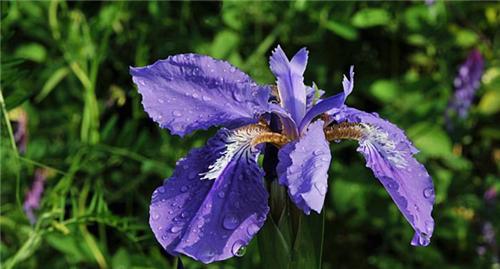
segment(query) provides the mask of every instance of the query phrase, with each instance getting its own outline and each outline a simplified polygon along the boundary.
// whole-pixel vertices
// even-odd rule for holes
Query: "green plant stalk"
[[[3,95],[3,91],[0,87],[0,108],[7,128],[7,132],[9,136],[9,140],[13,151],[13,156],[15,160],[14,162],[16,167],[15,166],[16,176],[16,200],[20,209],[22,210],[22,204],[20,192],[20,170],[19,155],[17,147],[15,140],[13,131],[8,114],[5,103]],[[1,170],[0,173],[1,175]]]

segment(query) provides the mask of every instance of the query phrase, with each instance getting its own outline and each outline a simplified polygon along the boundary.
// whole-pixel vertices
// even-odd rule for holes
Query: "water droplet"
[[[177,110],[174,110],[172,113],[173,116],[178,117],[182,116],[182,112]]]
[[[151,216],[152,220],[156,220],[155,221],[159,219],[160,217],[159,213],[155,212],[153,212]]]
[[[242,93],[237,89],[235,89],[232,94],[234,99],[239,102],[242,102],[244,100],[243,97]]]
[[[209,263],[214,260],[215,253],[212,249],[208,248],[203,250],[202,250],[200,254],[200,259],[205,263]]]
[[[233,230],[237,227],[239,223],[238,219],[235,215],[229,214],[230,215],[226,215],[223,220],[223,227],[229,230]]]
[[[181,231],[182,229],[182,227],[180,226],[172,226],[169,231],[172,233],[177,233]]]
[[[165,103],[164,102],[164,100],[160,98],[159,100],[158,98],[158,102],[161,104]]]
[[[314,149],[313,154],[317,156],[322,154],[324,152],[320,150],[315,150]]]
[[[195,178],[196,178],[197,173],[193,171],[194,172],[190,172],[188,176],[188,179],[192,179],[191,180]]]
[[[160,186],[157,190],[161,193],[165,193],[165,188],[162,186]]]
[[[381,181],[387,185],[387,188],[395,190],[398,189],[399,186],[398,185],[392,178],[388,177],[383,177],[382,176]]]
[[[258,230],[260,229],[259,226],[253,223],[248,226],[247,231],[248,235],[252,236],[257,233]]]
[[[183,186],[182,186],[180,190],[182,191],[180,192],[186,192],[189,188],[189,187],[185,185]]]
[[[432,220],[427,220],[429,221],[425,221],[425,227],[426,231],[428,234],[432,234],[432,233],[434,229],[434,221]]]
[[[429,199],[433,199],[435,194],[434,191],[435,190],[431,187],[427,187],[429,188],[424,189],[423,194],[425,198]]]
[[[314,185],[315,187],[321,195],[325,195],[327,190],[327,188],[325,184],[318,182],[314,183]]]
[[[294,173],[297,172],[300,167],[295,165],[293,165],[288,168],[288,169],[290,173]]]
[[[182,211],[181,216],[183,218],[185,218],[189,215],[187,213],[183,212]]]
[[[232,252],[234,255],[238,257],[242,257],[245,253],[246,251],[246,247],[243,245],[246,243],[242,242],[244,241],[238,240],[233,244],[232,248]]]
[[[197,93],[194,93],[193,92],[192,97],[197,99],[199,96]]]
[[[208,96],[204,96],[203,95],[202,100],[207,102],[211,100],[212,99]]]
[[[222,191],[221,190],[218,194],[219,199],[220,198],[224,198],[225,197],[225,193]]]

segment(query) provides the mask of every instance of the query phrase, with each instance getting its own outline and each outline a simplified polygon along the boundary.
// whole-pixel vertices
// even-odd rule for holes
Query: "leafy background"
[[[437,224],[431,246],[416,249],[408,244],[413,232],[387,194],[364,164],[353,143],[334,144],[326,211],[325,243],[323,253],[323,268],[499,268],[498,241],[489,243],[483,232],[485,223],[492,223],[496,233],[500,235],[500,212],[497,200],[485,201],[483,193],[500,191],[500,76],[499,53],[500,5],[496,2],[437,2],[429,4],[415,1],[377,3],[373,2],[155,2],[5,2],[1,1],[1,74],[2,106],[0,256],[4,268],[173,268],[175,260],[163,253],[148,227],[148,207],[152,190],[171,174],[176,161],[192,148],[201,146],[214,131],[199,132],[182,140],[161,129],[148,118],[141,107],[140,98],[128,72],[128,66],[142,66],[176,53],[196,52],[227,60],[247,72],[259,83],[274,83],[267,64],[269,53],[279,42],[290,55],[305,45],[311,52],[305,79],[307,83],[315,82],[330,95],[339,92],[341,77],[352,63],[356,68],[356,87],[347,104],[369,111],[375,111],[405,129],[421,152],[418,156],[433,176],[437,197],[434,215]],[[472,48],[478,48],[486,59],[485,73],[468,119],[454,120],[453,129],[447,130],[444,115],[458,67]],[[31,225],[22,210],[22,202],[38,168],[49,172],[37,223]],[[259,266],[258,245],[252,241],[243,257],[205,266],[183,257],[185,268],[254,268]],[[16,128],[16,115],[23,112],[28,116],[28,141],[26,153],[13,150],[10,127]]]

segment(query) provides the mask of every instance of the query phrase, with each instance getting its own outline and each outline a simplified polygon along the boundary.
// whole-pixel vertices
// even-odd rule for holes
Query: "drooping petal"
[[[312,209],[320,214],[323,205],[327,188],[328,170],[330,165],[331,157],[329,146],[323,131],[323,121],[318,120],[309,125],[306,132],[299,139],[287,144],[281,148],[278,154],[279,162],[277,167],[277,171],[280,184],[287,186],[290,197],[294,203],[308,215]]]
[[[358,150],[366,159],[366,166],[370,168],[383,185],[405,217],[415,230],[415,235],[412,241],[412,245],[425,246],[429,244],[434,228],[434,221],[431,215],[435,198],[432,180],[425,167],[416,160],[413,156],[417,151],[401,129],[376,115],[364,112],[353,108],[346,107],[334,117],[340,122],[344,121],[358,123],[358,129],[361,134]]]
[[[352,92],[354,85],[354,76],[353,65],[350,68],[350,79],[347,79],[345,75],[344,76],[342,84],[343,84],[343,92],[333,96],[321,100],[315,105],[310,109],[309,109],[300,123],[299,128],[299,133],[303,132],[305,127],[316,117],[321,114],[333,109],[340,108],[344,103],[348,95]]]
[[[238,254],[240,248],[247,245],[251,239],[262,226],[269,210],[267,203],[268,195],[263,185],[263,173],[255,161],[259,150],[244,145],[231,153],[228,145],[241,138],[242,134],[237,134],[233,131],[222,129],[203,148],[192,150],[187,157],[179,161],[171,178],[165,181],[164,185],[154,191],[150,211],[150,225],[157,239],[166,250],[173,255],[184,254],[204,263],[227,259]],[[202,179],[207,175],[207,171],[215,170],[214,165],[218,162],[223,162],[226,167],[220,167],[220,174],[211,174],[217,177],[213,179]],[[227,154],[231,155],[231,159],[225,159]]]
[[[207,56],[192,54],[179,54],[157,62],[149,66],[137,68],[131,67],[130,72],[142,96],[144,108],[151,118],[163,128],[169,129],[173,134],[184,135],[199,129],[206,129],[215,125],[230,127],[237,127],[256,122],[259,115],[267,111],[270,92],[269,87],[261,87],[254,83],[247,75],[228,63]]]
[[[304,48],[298,51],[293,58],[289,61],[286,55],[279,45],[278,45],[270,58],[270,66],[271,70],[277,79],[277,84],[279,93],[280,101],[283,107],[291,114],[292,118],[295,122],[299,123],[305,114],[306,102],[306,87],[303,82],[303,74],[307,65],[308,51]]]

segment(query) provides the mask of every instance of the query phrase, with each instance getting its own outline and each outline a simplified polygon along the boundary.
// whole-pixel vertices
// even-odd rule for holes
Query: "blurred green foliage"
[[[435,210],[436,227],[431,246],[424,249],[409,246],[412,230],[358,155],[352,143],[334,144],[326,216],[323,268],[498,268],[499,235],[494,249],[482,233],[485,222],[493,223],[494,230],[500,235],[500,210],[497,202],[486,202],[483,197],[486,190],[500,191],[500,36],[500,7],[498,2],[437,2],[429,5],[415,1],[377,3],[373,2],[312,2],[301,0],[294,2],[74,2],[33,2],[23,1],[1,2],[1,175],[0,258],[4,268],[172,268],[177,261],[164,254],[148,226],[148,207],[152,190],[171,174],[176,161],[192,148],[201,146],[214,131],[200,132],[181,140],[156,126],[143,111],[140,98],[128,73],[128,66],[142,66],[176,53],[196,52],[227,60],[247,72],[259,83],[274,83],[267,62],[271,49],[280,43],[289,55],[305,45],[311,52],[305,77],[307,84],[314,82],[331,95],[340,90],[341,77],[352,63],[356,66],[356,87],[347,104],[369,111],[375,111],[406,130],[421,152],[418,156],[433,177],[437,195]],[[454,128],[447,131],[443,115],[453,91],[453,82],[458,66],[472,48],[479,48],[486,60],[486,68],[478,95],[467,119],[454,121]],[[31,226],[22,209],[22,201],[32,182],[34,171],[41,168],[50,171],[36,225]],[[183,257],[185,268],[259,268],[260,260],[255,239],[242,257],[205,266]],[[26,153],[18,153],[13,144],[12,127],[20,110],[28,115],[28,143]]]

